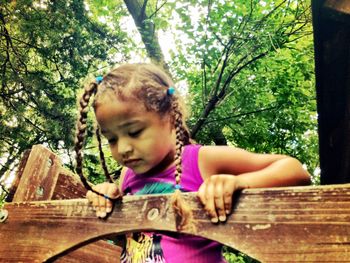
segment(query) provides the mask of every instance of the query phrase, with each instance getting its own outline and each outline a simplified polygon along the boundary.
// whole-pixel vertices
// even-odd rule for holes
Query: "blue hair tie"
[[[168,88],[167,91],[167,95],[173,95],[175,92],[174,86],[173,88],[172,86]]]
[[[101,76],[97,76],[96,79],[97,84],[99,84],[103,81],[103,77]]]
[[[181,185],[180,184],[176,184],[175,187],[175,189],[179,189],[180,190],[181,189]]]

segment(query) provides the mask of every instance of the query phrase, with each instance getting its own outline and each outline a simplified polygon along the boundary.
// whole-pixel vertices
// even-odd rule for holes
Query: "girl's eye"
[[[139,129],[141,130],[137,130],[135,131],[129,132],[129,136],[132,137],[136,138],[137,137],[142,133],[143,129]]]
[[[109,140],[108,138],[108,143],[111,145],[115,144],[117,141],[117,139],[115,138],[110,138]]]

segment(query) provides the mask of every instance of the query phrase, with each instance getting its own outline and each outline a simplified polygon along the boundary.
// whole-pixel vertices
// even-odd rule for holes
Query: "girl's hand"
[[[111,199],[116,199],[122,196],[118,187],[118,186],[112,183],[105,183],[107,182],[93,186],[92,188],[96,191],[102,194],[107,195],[110,199],[105,198],[105,197],[99,195],[91,191],[88,191],[86,195],[87,199],[91,202],[96,212],[96,216],[102,218],[106,217],[108,213],[112,212],[112,203]]]
[[[231,213],[232,203],[232,197],[234,192],[241,189],[245,188],[242,181],[242,177],[232,175],[224,174],[218,174],[211,176],[203,182],[198,191],[198,196],[205,207],[205,209],[209,215],[212,223],[222,222],[226,221],[226,216]]]

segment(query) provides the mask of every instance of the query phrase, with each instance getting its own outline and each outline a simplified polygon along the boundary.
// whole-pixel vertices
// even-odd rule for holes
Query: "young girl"
[[[87,86],[80,102],[80,116],[78,121],[76,146],[77,158],[77,171],[84,181],[82,170],[82,147],[85,134],[88,103],[91,96],[95,95],[93,105],[99,129],[108,142],[114,159],[123,166],[119,189],[114,183],[103,183],[91,188],[85,180],[84,184],[90,189],[86,197],[93,203],[98,217],[105,217],[112,209],[112,199],[128,194],[145,194],[187,191],[197,191],[200,200],[213,223],[225,222],[227,215],[231,213],[232,196],[235,191],[247,188],[304,185],[310,183],[309,175],[296,159],[282,155],[256,154],[237,148],[225,146],[203,146],[191,143],[186,125],[182,114],[183,110],[179,92],[175,89],[172,80],[161,70],[151,64],[125,64]],[[120,262],[224,262],[221,253],[221,245],[206,239],[182,234],[160,232],[162,233],[139,233],[128,236]],[[103,155],[101,154],[104,171],[108,174]],[[185,213],[183,205],[177,203],[180,207],[179,213]],[[99,143],[101,141],[97,131]],[[184,220],[183,225],[188,224]]]

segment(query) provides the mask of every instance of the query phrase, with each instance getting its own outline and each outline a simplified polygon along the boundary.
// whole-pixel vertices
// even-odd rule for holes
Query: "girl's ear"
[[[171,129],[173,134],[174,132],[175,136],[176,138],[176,122],[174,118],[172,116],[171,118]]]
[[[171,124],[171,127],[174,131],[176,127],[176,118],[175,114],[169,114],[169,120]]]
[[[175,120],[173,116],[172,115],[168,115],[165,120],[169,126],[168,126],[170,130],[171,134],[172,141],[176,142],[176,133]]]
[[[176,125],[174,124],[176,123],[175,118],[173,115],[174,114],[165,114],[165,115],[160,117],[162,122],[163,122],[164,125],[170,127],[171,130],[175,130]]]
[[[176,142],[176,130],[173,126],[171,129],[171,137],[174,142]]]

